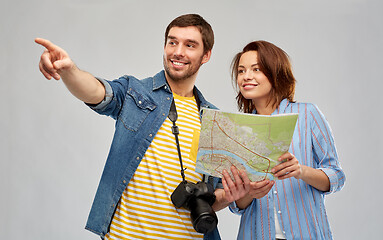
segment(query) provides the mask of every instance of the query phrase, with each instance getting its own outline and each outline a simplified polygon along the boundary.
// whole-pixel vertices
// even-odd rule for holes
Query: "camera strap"
[[[178,137],[179,133],[179,129],[177,125],[176,126],[176,121],[178,117],[178,116],[174,99],[174,96],[173,98],[168,117],[172,122],[173,124],[172,129],[172,133],[173,133],[175,137],[178,154],[178,156],[180,161],[181,171],[181,175],[184,182],[185,180],[185,176],[184,171],[186,168],[184,169],[183,167],[182,158],[181,154],[179,141]]]
[[[185,180],[185,176],[184,172],[186,169],[187,168],[183,168],[182,158],[181,153],[179,141],[178,137],[179,133],[179,129],[177,125],[176,126],[176,121],[178,118],[178,116],[174,99],[174,97],[173,97],[168,117],[173,124],[172,128],[172,132],[175,136],[175,139],[178,153],[179,161],[180,159],[181,175],[184,182]],[[193,91],[196,101],[198,109],[200,109],[200,105],[197,92],[195,87],[194,87]],[[203,174],[203,183],[205,180],[205,174]]]

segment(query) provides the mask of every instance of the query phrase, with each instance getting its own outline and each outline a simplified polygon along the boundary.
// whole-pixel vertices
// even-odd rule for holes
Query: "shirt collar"
[[[276,108],[272,115],[276,114],[280,114],[285,113],[287,108],[289,104],[290,103],[288,99],[286,99],[286,98],[282,100],[279,105],[277,109]]]
[[[286,110],[289,104],[290,103],[288,99],[286,99],[286,98],[282,100],[279,105],[274,111],[271,115],[279,114],[284,113],[285,113]],[[257,112],[255,108],[252,113],[255,114],[257,114]]]

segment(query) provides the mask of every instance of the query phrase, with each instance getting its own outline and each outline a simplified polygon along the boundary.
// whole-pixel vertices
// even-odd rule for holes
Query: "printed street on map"
[[[256,114],[233,113],[204,108],[202,110],[201,130],[198,149],[196,167],[196,171],[202,173],[218,177],[222,177],[222,172],[225,168],[231,174],[230,167],[233,165],[240,169],[245,169],[251,181],[259,181],[267,178],[273,180],[274,178],[270,171],[278,162],[277,158],[289,149],[297,120],[299,114],[260,115]]]

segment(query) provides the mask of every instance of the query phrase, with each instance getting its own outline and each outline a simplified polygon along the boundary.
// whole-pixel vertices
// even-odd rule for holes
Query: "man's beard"
[[[176,81],[180,81],[185,80],[189,78],[198,72],[199,69],[202,64],[202,63],[203,56],[202,55],[199,61],[199,63],[192,67],[187,69],[182,75],[177,74],[173,74],[173,72],[177,73],[177,71],[171,71],[169,66],[168,63],[171,64],[171,61],[165,58],[165,55],[163,58],[163,63],[165,71],[171,80]],[[191,63],[188,64],[191,65]]]

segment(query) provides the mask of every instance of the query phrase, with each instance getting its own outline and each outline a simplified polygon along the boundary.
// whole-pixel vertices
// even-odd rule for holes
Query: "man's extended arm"
[[[79,69],[70,58],[66,51],[50,42],[49,40],[38,38],[34,41],[46,48],[40,58],[39,67],[43,75],[49,80],[53,77],[54,79],[58,80],[61,78],[70,92],[76,97],[82,101],[91,104],[98,104],[105,98],[105,90],[103,84],[99,82],[96,78],[89,73]]]

